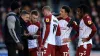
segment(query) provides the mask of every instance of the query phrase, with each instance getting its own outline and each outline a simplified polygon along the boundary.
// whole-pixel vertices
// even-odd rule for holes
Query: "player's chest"
[[[84,21],[83,22],[83,18],[80,22],[79,27],[80,30],[85,30],[87,27]]]
[[[70,28],[68,26],[67,28],[68,22],[66,20],[59,20],[59,25],[61,30],[66,30]]]

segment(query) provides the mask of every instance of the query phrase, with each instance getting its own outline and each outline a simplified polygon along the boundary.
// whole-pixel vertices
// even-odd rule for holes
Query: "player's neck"
[[[47,17],[53,14],[50,12],[48,12],[46,16]]]
[[[45,16],[48,17],[52,15],[52,13],[49,13]]]
[[[68,17],[68,15],[64,15],[63,19],[69,18]]]

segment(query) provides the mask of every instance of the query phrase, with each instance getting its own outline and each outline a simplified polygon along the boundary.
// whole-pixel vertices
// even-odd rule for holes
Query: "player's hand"
[[[41,50],[41,47],[38,47],[38,50]]]
[[[63,43],[70,42],[72,40],[69,38],[63,38]]]
[[[41,49],[44,49],[44,45],[41,45]]]
[[[24,36],[30,36],[30,34],[25,31],[24,32]]]
[[[88,39],[86,38],[82,38],[83,43],[88,41]]]
[[[33,39],[37,39],[40,35],[33,35]]]
[[[19,42],[17,43],[17,47],[19,50],[23,50],[24,49],[23,45]]]
[[[30,36],[30,34],[24,32],[24,36]]]

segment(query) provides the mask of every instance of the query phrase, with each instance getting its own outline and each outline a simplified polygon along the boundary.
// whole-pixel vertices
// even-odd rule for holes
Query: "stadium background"
[[[100,56],[100,0],[15,0],[18,1],[20,3],[23,8],[24,9],[28,11],[33,10],[31,9],[36,9],[40,11],[41,14],[41,10],[43,6],[48,5],[52,8],[53,14],[57,15],[59,12],[59,10],[60,6],[65,5],[67,5],[71,7],[73,13],[75,11],[76,7],[80,4],[85,4],[89,6],[91,13],[92,19],[95,24],[97,28],[97,32],[93,38],[93,46],[91,54],[91,56]],[[7,56],[7,52],[5,47],[6,47],[4,43],[3,42],[2,29],[2,25],[5,19],[5,17],[8,11],[9,13],[10,9],[10,5],[13,0],[0,0],[0,56]],[[72,53],[71,56],[74,56],[76,47],[77,45],[77,40],[73,42],[72,43],[70,46],[71,52],[69,53]],[[71,13],[71,17],[74,17],[74,15],[75,14]],[[74,34],[72,31],[72,36]],[[77,20],[76,20],[77,22],[79,21]],[[75,51],[72,51],[73,50]]]

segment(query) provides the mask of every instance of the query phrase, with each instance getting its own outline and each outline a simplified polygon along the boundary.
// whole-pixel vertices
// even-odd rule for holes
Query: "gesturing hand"
[[[86,38],[82,38],[83,43],[84,42],[87,42],[89,40]]]
[[[63,43],[70,42],[72,40],[69,38],[63,38]]]

